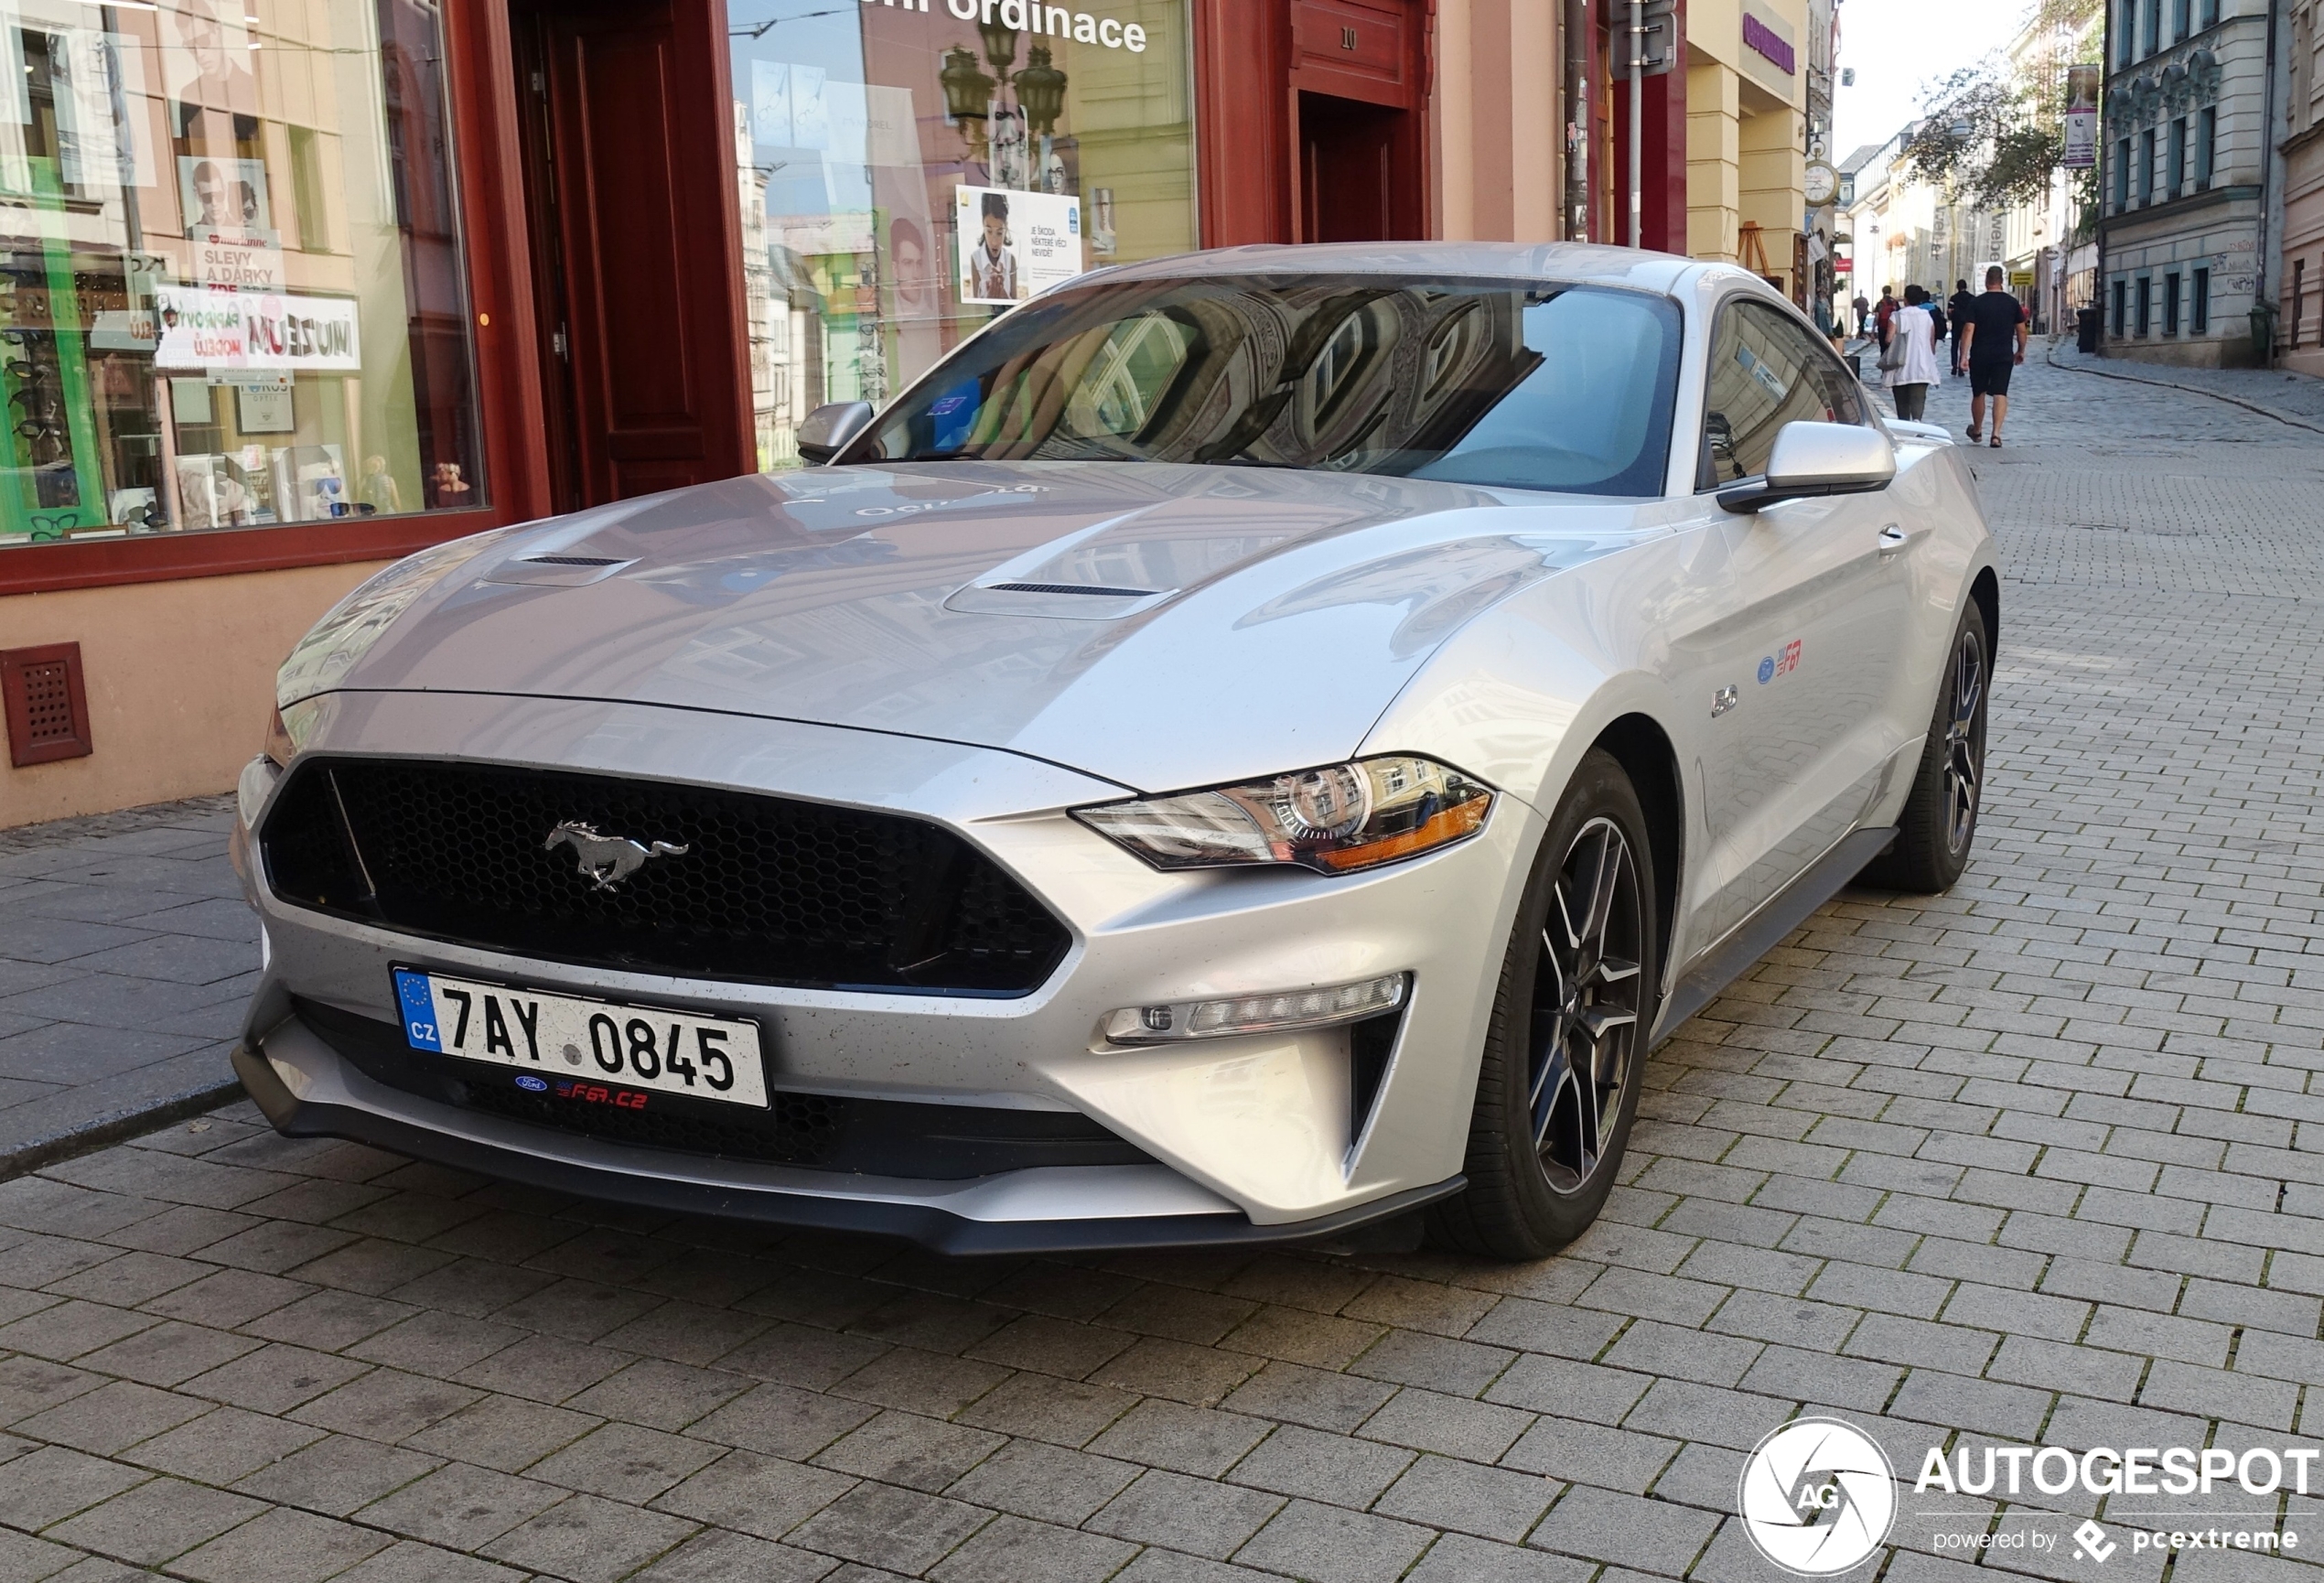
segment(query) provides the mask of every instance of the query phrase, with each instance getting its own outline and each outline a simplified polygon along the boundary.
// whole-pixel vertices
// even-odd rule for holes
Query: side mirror
[[[1764,477],[1734,485],[1717,493],[1718,504],[1731,512],[1753,512],[1781,501],[1879,490],[1894,479],[1896,468],[1893,446],[1882,430],[1865,425],[1802,421],[1786,424],[1778,433]]]
[[[802,459],[812,465],[824,465],[869,425],[875,413],[870,404],[858,401],[829,404],[814,408],[801,424],[796,434],[796,447]]]

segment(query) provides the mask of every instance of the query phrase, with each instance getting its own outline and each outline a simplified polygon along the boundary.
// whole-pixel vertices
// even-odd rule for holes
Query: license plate
[[[607,1084],[765,1108],[769,1105],[757,1024],[521,989],[395,967],[392,971],[407,1043],[414,1049],[515,1070],[517,1085],[533,1092],[600,1098]]]

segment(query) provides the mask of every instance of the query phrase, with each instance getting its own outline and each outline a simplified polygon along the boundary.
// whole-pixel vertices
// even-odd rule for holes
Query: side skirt
[[[1843,838],[1694,964],[1664,1001],[1649,1045],[1659,1045],[1685,1020],[1697,1013],[1841,889],[1895,840],[1899,831],[1893,825],[1856,831]]]

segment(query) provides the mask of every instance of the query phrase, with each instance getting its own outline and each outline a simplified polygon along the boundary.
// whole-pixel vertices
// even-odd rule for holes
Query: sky
[[[1839,7],[1840,45],[1836,66],[1856,72],[1854,87],[1835,87],[1831,158],[1836,167],[1863,144],[1880,144],[1922,111],[1921,91],[1992,51],[2005,48],[2031,13],[2030,0],[1843,0]]]

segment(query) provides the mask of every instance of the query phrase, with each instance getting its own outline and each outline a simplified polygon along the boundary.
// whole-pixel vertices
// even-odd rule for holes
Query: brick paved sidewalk
[[[2324,433],[2324,380],[2287,372],[2254,369],[2193,369],[2146,362],[2131,358],[2103,358],[2081,354],[2070,337],[2048,346],[2046,355],[2052,367],[2228,399],[2291,425]],[[2028,359],[2046,354],[2039,340],[2028,348]]]
[[[231,798],[216,797],[0,831],[0,1178],[36,1162],[200,1107],[239,1089],[226,1061],[256,970],[258,930],[224,855]]]
[[[348,1145],[274,1139],[243,1104],[0,1185],[0,1580],[104,1583],[136,1567],[209,1583],[774,1580],[778,1583],[1214,1583],[1288,1577],[1333,1583],[1773,1579],[1739,1534],[1733,1503],[1745,1449],[1796,1413],[1822,1410],[1869,1427],[1909,1479],[1926,1453],[2044,1439],[2072,1448],[2314,1446],[2324,1362],[2324,792],[2316,758],[2324,650],[2324,447],[2255,414],[2028,364],[2005,449],[1973,458],[2008,552],[1987,822],[1968,876],[1942,899],[1851,892],[1826,908],[1656,1057],[1634,1149],[1603,1223],[1560,1258],[1511,1268],[1446,1257],[1258,1254],[950,1262],[859,1238],[772,1235],[522,1191]],[[1984,1575],[2166,1583],[2165,1557],[2130,1541],[2159,1522],[2292,1529],[2305,1544],[2286,1560],[2206,1549],[2177,1556],[2167,1583],[2316,1583],[2324,1502],[2233,1491],[2211,1500],[1907,1495],[1888,1554],[1848,1578],[1968,1583]],[[2120,1546],[2104,1566],[2076,1560],[2071,1530],[2094,1515]]]

